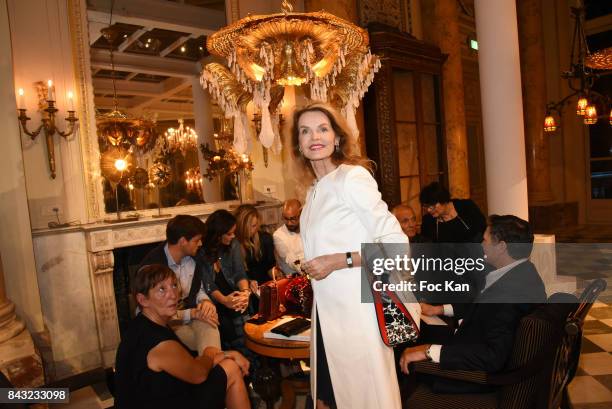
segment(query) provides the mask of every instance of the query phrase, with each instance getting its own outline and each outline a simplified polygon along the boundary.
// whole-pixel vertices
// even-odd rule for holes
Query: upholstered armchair
[[[573,378],[578,366],[581,344],[584,319],[598,295],[606,286],[605,280],[597,279],[588,286],[579,299],[571,295],[561,293],[552,295],[546,303],[522,319],[517,331],[515,344],[509,361],[504,371],[493,374],[476,371],[442,370],[438,364],[430,362],[417,362],[412,364],[410,368],[411,377],[408,383],[409,395],[403,407],[411,409],[497,408],[501,409],[556,408],[571,408],[566,388]],[[419,375],[432,375],[472,383],[497,387],[495,392],[467,394],[436,394],[424,383],[419,382]]]

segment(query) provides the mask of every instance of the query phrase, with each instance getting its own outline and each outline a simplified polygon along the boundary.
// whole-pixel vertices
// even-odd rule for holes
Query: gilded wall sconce
[[[53,140],[53,137],[56,133],[65,138],[73,134],[76,128],[76,123],[78,120],[75,115],[73,104],[72,92],[68,92],[68,98],[71,106],[68,115],[65,119],[69,124],[67,131],[62,131],[57,128],[55,121],[55,114],[59,111],[55,106],[55,98],[54,85],[50,79],[47,85],[47,90],[45,99],[46,107],[42,108],[42,114],[41,125],[34,131],[27,130],[27,122],[31,119],[27,116],[26,112],[23,89],[19,89],[18,93],[19,95],[19,112],[18,119],[21,125],[23,132],[35,140],[41,131],[44,131],[47,149],[48,160],[51,176],[54,180],[56,176],[56,165]]]

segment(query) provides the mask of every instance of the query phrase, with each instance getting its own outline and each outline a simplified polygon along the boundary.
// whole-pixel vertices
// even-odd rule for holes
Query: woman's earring
[[[340,148],[339,144],[340,145],[339,141],[336,141],[335,144],[335,150],[336,152],[340,152]]]
[[[298,145],[298,152],[299,150],[300,154],[303,154],[303,152],[300,145],[299,147]]]

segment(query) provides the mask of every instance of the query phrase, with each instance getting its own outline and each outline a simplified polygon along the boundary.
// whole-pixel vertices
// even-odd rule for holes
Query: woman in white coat
[[[335,109],[323,104],[313,104],[295,112],[292,133],[292,148],[296,160],[315,180],[308,194],[300,221],[305,257],[304,268],[311,278],[314,293],[313,326],[311,345],[311,389],[317,408],[384,409],[402,408],[392,349],[383,344],[378,327],[373,303],[361,302],[361,243],[383,242],[404,243],[408,241],[395,217],[389,212],[387,206],[381,199],[376,182],[369,171],[371,162],[351,154],[350,134]]]

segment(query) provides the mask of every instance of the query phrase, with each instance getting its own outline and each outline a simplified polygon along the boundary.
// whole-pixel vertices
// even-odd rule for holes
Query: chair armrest
[[[433,375],[450,379],[465,381],[480,384],[487,384],[488,374],[482,371],[451,370],[447,370],[441,369],[439,363],[436,363],[428,361],[423,361],[419,362],[414,362],[410,364],[410,372],[420,373]]]

